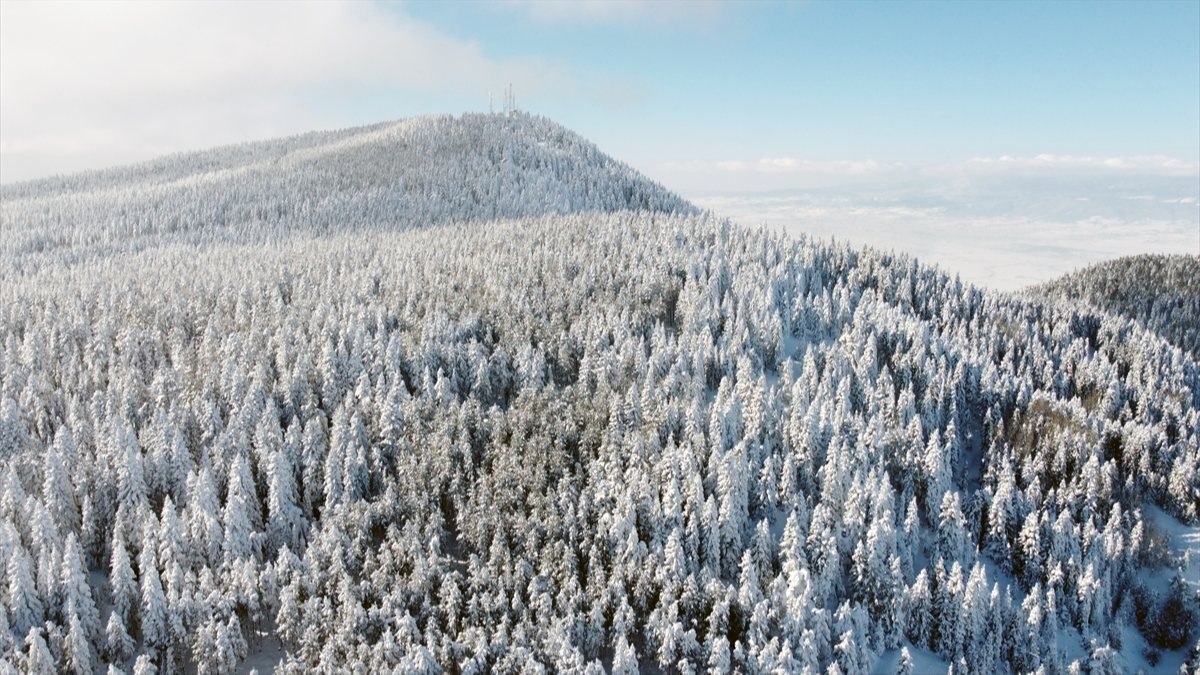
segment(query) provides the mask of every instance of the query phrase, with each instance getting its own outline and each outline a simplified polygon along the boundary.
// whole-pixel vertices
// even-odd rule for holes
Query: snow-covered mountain
[[[258,242],[304,233],[326,233],[365,229],[407,229],[446,222],[627,209],[694,213],[695,208],[623,164],[601,153],[592,143],[548,120],[522,113],[427,117],[174,155],[131,166],[0,186],[0,278],[169,243]]]
[[[529,218],[487,221],[485,203],[461,213],[462,195],[423,201],[425,211],[466,221],[419,229],[372,225],[366,211],[328,217],[361,225],[348,231],[227,221],[209,238],[160,230],[154,209],[124,214],[151,232],[140,249],[98,258],[99,243],[70,241],[0,287],[0,560],[6,573],[0,664],[25,672],[125,670],[453,672],[927,672],[1172,672],[1200,666],[1197,585],[1189,547],[1200,515],[1200,365],[1129,319],[970,288],[907,257],[774,236],[703,215],[596,154],[575,175],[622,175],[663,208],[601,213],[633,199],[621,188],[596,184],[582,194],[625,196],[593,205],[559,202],[565,180],[523,179],[559,192],[529,192],[511,207]],[[31,192],[47,204],[69,203],[71,186],[97,175],[5,189],[5,235],[23,232]],[[269,175],[282,203],[319,188],[281,168]],[[179,176],[140,167],[123,189],[139,195]],[[471,121],[497,135],[544,121],[499,117]],[[453,175],[453,159],[429,159]]]
[[[1033,289],[1035,295],[1051,300],[1082,303],[1087,306],[1139,321],[1196,359],[1200,359],[1200,257],[1193,255],[1141,255],[1121,258],[1090,266]]]

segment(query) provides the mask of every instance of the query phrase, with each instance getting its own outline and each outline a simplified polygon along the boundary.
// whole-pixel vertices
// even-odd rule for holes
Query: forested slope
[[[1138,321],[1161,335],[1169,342],[1189,353],[1195,359],[1200,359],[1200,257],[1192,255],[1139,255],[1098,263],[1033,289],[1035,295],[1053,300],[1077,302]]]
[[[694,212],[695,208],[599,150],[583,138],[546,119],[522,113],[427,117],[179,154],[131,166],[0,186],[0,280],[57,265],[145,249],[164,243],[257,242],[301,234],[342,232],[364,228],[398,230],[446,222],[596,211],[638,210]]]
[[[642,210],[480,221],[401,231],[367,225],[342,233],[287,229],[176,238],[160,233],[150,248],[102,258],[91,240],[64,242],[56,263],[10,277],[0,288],[0,598],[0,666],[19,671],[233,672],[248,656],[290,672],[505,672],[562,671],[869,672],[886,652],[903,668],[926,649],[962,672],[1115,672],[1197,666],[1197,593],[1161,522],[1197,523],[1200,500],[1200,367],[1136,322],[969,288],[906,257],[772,236],[701,215]]]

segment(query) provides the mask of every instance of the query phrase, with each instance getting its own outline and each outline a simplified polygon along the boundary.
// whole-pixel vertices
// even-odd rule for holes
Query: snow
[[[1060,651],[1063,663],[1068,664],[1078,661],[1087,662],[1090,651],[1086,642],[1078,630],[1070,626],[1061,626],[1057,635],[1057,646]]]
[[[1160,656],[1155,664],[1150,664],[1145,655],[1150,651],[1150,646],[1135,627],[1125,624],[1120,627],[1121,644],[1120,659],[1123,663],[1125,673],[1178,673],[1186,657],[1186,649],[1179,650],[1172,652],[1160,652]]]
[[[257,630],[249,642],[249,652],[247,656],[238,666],[238,674],[245,674],[255,670],[260,675],[266,675],[273,672],[285,655],[285,651],[279,639],[273,630]]]
[[[1143,583],[1152,590],[1160,594],[1165,594],[1175,576],[1182,571],[1181,578],[1194,588],[1200,588],[1200,525],[1190,525],[1183,523],[1157,506],[1148,503],[1141,506],[1143,515],[1149,527],[1168,538],[1172,562],[1171,566],[1153,570],[1144,569],[1139,573]],[[1122,625],[1121,630],[1122,645],[1120,652],[1128,672],[1163,673],[1177,673],[1187,657],[1188,646],[1174,651],[1153,650],[1137,629],[1129,625]],[[1151,651],[1156,651],[1160,656],[1155,664],[1148,663],[1145,655]]]
[[[1186,525],[1157,506],[1148,504],[1142,507],[1144,515],[1157,529],[1168,537],[1175,564],[1182,573],[1183,580],[1194,588],[1200,589],[1200,525]]]
[[[907,648],[912,659],[913,667],[913,673],[919,675],[943,675],[949,671],[949,664],[931,651],[913,646],[906,641],[901,648]],[[892,675],[897,672],[901,656],[901,649],[887,650],[879,657],[871,671],[871,675]]]
[[[92,589],[103,589],[103,593],[94,591],[94,599],[100,616],[102,621],[107,621],[112,609],[111,593],[109,589],[108,575],[106,570],[99,569],[90,569],[88,575],[88,582]]]

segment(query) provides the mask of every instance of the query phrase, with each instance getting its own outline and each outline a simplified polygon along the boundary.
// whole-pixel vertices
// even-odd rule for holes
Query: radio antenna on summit
[[[516,111],[516,107],[515,96],[513,92],[513,88],[510,82],[505,93],[504,107],[506,114],[510,114],[510,115]]]

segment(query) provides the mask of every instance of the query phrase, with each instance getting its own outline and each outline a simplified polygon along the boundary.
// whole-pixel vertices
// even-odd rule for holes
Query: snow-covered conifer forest
[[[1038,287],[1033,291],[1048,299],[1060,299],[1067,302],[1082,302],[1095,308],[1139,321],[1152,329],[1169,342],[1189,353],[1195,359],[1200,359],[1200,257],[1189,255],[1140,255],[1127,257],[1093,265]]]
[[[1194,672],[1200,664],[1200,391],[1193,278],[1174,288],[1183,301],[1142,314],[1135,299],[1104,311],[973,288],[907,257],[743,228],[699,211],[550,121],[521,114],[430,118],[167,157],[147,164],[2,187],[0,217],[0,598],[0,667],[10,672],[492,672],[867,673],[871,672],[1042,673]],[[1113,271],[1070,279],[1067,295],[1107,294]],[[1139,272],[1139,287],[1173,276]]]

